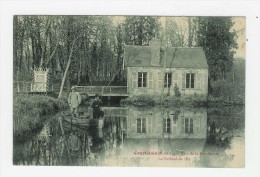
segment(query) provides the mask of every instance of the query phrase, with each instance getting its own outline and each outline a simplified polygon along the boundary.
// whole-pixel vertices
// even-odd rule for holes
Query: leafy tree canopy
[[[198,40],[198,46],[203,47],[208,62],[209,68],[209,78],[215,80],[219,79],[221,77],[225,80],[225,73],[229,71],[232,67],[234,57],[235,49],[237,48],[237,44],[235,40],[235,32],[230,32],[233,25],[232,18],[230,17],[198,17],[198,30],[197,34]]]
[[[159,28],[159,24],[158,17],[144,16],[127,16],[125,19],[124,25],[125,33],[125,44],[130,45],[149,45],[149,43],[158,33]]]

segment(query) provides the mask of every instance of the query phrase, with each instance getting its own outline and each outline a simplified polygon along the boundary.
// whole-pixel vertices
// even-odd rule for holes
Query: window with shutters
[[[170,133],[171,131],[171,122],[170,118],[164,118],[163,121],[163,132],[166,133]]]
[[[147,87],[147,72],[138,72],[138,87]]]
[[[172,74],[170,73],[165,73],[164,80],[164,87],[166,88],[170,88],[172,81]]]
[[[191,118],[185,118],[184,126],[185,130],[185,134],[186,133],[190,134],[188,133],[194,133],[193,128],[194,130],[193,126],[194,128],[193,119]]]
[[[147,132],[146,129],[146,118],[137,118],[137,133],[146,133]]]
[[[193,73],[187,73],[186,76],[186,88],[195,88],[195,74]]]

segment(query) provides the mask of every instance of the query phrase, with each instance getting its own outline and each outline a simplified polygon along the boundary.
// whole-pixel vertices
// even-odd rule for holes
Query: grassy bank
[[[15,141],[19,141],[26,138],[26,137],[40,129],[43,125],[43,124],[48,118],[50,116],[58,112],[59,111],[68,107],[66,100],[67,99],[61,98],[63,99],[58,99],[51,97],[40,95],[15,94],[13,100],[13,125],[14,139]]]
[[[207,103],[207,99],[200,97],[192,98],[194,97],[183,97],[165,96],[155,96],[141,95],[143,96],[139,96],[129,97],[125,99],[121,100],[121,105],[125,105],[144,106],[163,106],[167,107],[172,106],[205,106]]]
[[[244,105],[244,99],[230,100],[226,97],[215,97],[209,96],[208,98],[202,97],[185,97],[177,98],[173,96],[164,97],[154,96],[137,96],[133,97],[129,97],[125,99],[121,100],[121,105],[125,105],[144,106],[163,106],[167,107],[172,106],[190,106],[194,107],[207,106],[211,107],[212,106],[223,106],[240,105]]]
[[[244,98],[239,95],[234,98],[226,97],[223,96],[219,97],[210,96],[206,97],[198,97],[200,96],[195,97],[191,96],[192,97],[185,97],[165,96],[155,96],[141,95],[143,96],[139,96],[129,97],[125,99],[121,100],[121,105],[125,105],[144,106],[163,106],[168,107],[173,106],[177,106],[206,107],[204,106],[215,107],[227,106],[236,105],[244,105]]]

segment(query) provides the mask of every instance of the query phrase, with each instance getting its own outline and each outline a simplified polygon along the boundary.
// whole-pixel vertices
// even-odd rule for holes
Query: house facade
[[[169,48],[161,47],[159,40],[155,39],[151,41],[151,46],[125,46],[124,59],[124,65],[127,71],[127,82],[128,92],[130,96],[137,95],[168,95],[175,96],[174,87],[176,83],[182,96],[200,95],[205,97],[208,93],[208,67],[206,58],[202,48]]]

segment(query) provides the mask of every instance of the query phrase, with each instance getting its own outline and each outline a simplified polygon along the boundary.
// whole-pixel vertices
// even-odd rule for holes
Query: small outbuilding
[[[204,51],[199,47],[194,47],[190,48],[186,47],[161,47],[159,39],[153,39],[150,46],[144,46],[126,45],[124,53],[124,66],[127,72],[127,85],[129,96],[138,95],[169,95],[173,96],[176,95],[176,89],[178,89],[181,96],[186,96],[197,95],[206,96],[208,93],[208,66]]]
[[[31,85],[31,92],[47,92],[48,90],[48,75],[49,69],[47,68],[35,68],[33,71],[34,75],[32,84]]]

